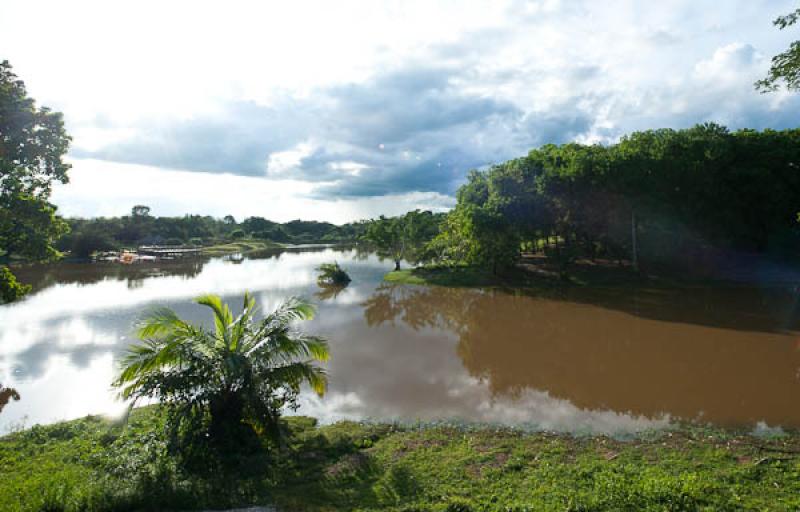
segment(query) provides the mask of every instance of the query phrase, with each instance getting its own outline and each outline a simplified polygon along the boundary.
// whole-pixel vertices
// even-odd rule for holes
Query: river
[[[676,289],[575,287],[546,293],[385,284],[381,278],[394,264],[353,250],[319,248],[264,253],[236,261],[220,258],[121,265],[114,263],[59,263],[17,269],[19,279],[34,284],[34,292],[21,302],[0,307],[0,384],[17,392],[0,411],[0,431],[94,414],[118,415],[125,409],[109,386],[117,370],[116,361],[131,341],[132,325],[149,306],[166,305],[191,321],[209,324],[208,311],[190,300],[210,291],[239,306],[245,289],[253,293],[265,310],[290,296],[308,297],[319,306],[317,318],[301,327],[326,337],[331,345],[330,388],[324,399],[303,392],[299,412],[327,422],[344,419],[423,421],[446,420],[504,424],[559,431],[621,433],[664,427],[675,421],[695,421],[730,427],[800,427],[800,341],[796,292],[789,287],[684,288]],[[352,276],[351,285],[335,294],[316,286],[316,266],[336,259]]]

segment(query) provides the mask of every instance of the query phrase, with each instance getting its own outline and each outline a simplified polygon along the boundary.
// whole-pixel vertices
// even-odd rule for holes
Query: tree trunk
[[[632,251],[632,265],[634,270],[638,272],[639,270],[638,246],[637,235],[637,222],[635,210],[632,207],[631,214],[631,229]]]

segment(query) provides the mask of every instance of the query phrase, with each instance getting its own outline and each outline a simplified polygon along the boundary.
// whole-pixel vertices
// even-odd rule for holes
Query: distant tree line
[[[339,226],[325,222],[295,220],[285,223],[277,223],[261,217],[250,217],[240,222],[230,215],[221,219],[210,216],[186,215],[179,217],[158,217],[150,215],[150,208],[141,204],[133,207],[130,215],[119,217],[105,217],[89,219],[66,219],[71,231],[57,241],[56,247],[62,251],[70,251],[74,256],[87,257],[94,252],[143,245],[205,245],[232,240],[249,238],[282,243],[328,243],[354,241],[365,231],[364,223],[352,223]]]
[[[543,251],[564,265],[576,257],[627,259],[636,267],[649,264],[688,268],[713,251],[742,251],[795,260],[800,253],[800,129],[779,131],[747,129],[731,132],[721,125],[704,124],[681,130],[664,129],[636,132],[611,145],[546,145],[531,151],[526,157],[515,159],[482,171],[470,171],[467,183],[457,191],[457,205],[445,218],[438,235],[430,247],[439,261],[484,265],[496,271],[514,264],[524,251]]]

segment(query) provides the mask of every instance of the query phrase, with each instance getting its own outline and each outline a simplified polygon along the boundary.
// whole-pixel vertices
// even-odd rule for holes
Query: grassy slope
[[[274,242],[255,240],[242,240],[240,241],[206,247],[203,250],[203,254],[209,256],[221,256],[229,254],[244,253],[273,248],[279,248],[283,245]]]
[[[698,429],[651,436],[624,442],[602,437],[588,438],[522,433],[504,429],[437,426],[419,428],[343,423],[315,428],[313,420],[296,417],[290,421],[294,434],[290,448],[275,460],[249,460],[230,475],[214,474],[210,480],[179,475],[166,457],[158,458],[158,420],[152,409],[136,411],[127,428],[94,418],[34,428],[0,439],[0,510],[111,510],[212,508],[275,503],[289,510],[688,510],[796,510],[800,505],[800,435],[768,440]]]

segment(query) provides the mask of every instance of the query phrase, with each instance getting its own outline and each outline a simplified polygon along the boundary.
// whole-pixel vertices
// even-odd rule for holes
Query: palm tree
[[[315,310],[312,305],[298,298],[289,299],[261,320],[256,320],[257,308],[255,299],[246,293],[242,313],[234,318],[230,308],[216,295],[205,295],[194,299],[196,303],[209,307],[213,312],[214,329],[210,330],[185,322],[170,308],[157,308],[144,318],[138,327],[138,336],[142,342],[130,346],[122,362],[122,371],[114,383],[123,399],[157,399],[167,407],[169,425],[174,436],[184,424],[193,433],[207,434],[211,440],[235,440],[243,433],[264,432],[275,438],[280,434],[279,419],[282,410],[287,407],[296,409],[298,395],[302,384],[307,383],[321,396],[325,392],[327,381],[325,372],[314,363],[329,359],[328,346],[324,339],[299,332],[291,328],[294,321],[312,319]]]

